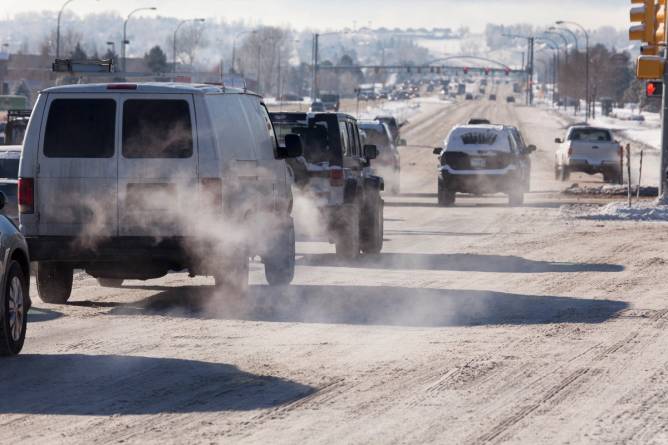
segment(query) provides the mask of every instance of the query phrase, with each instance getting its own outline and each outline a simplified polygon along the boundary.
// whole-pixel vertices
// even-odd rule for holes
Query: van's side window
[[[116,116],[116,102],[112,99],[56,99],[51,104],[47,120],[44,144],[44,156],[54,158],[109,158],[114,156]]]
[[[123,111],[122,153],[125,158],[190,158],[193,153],[193,144],[192,127],[189,104],[183,100],[154,100],[132,99],[124,102]]]

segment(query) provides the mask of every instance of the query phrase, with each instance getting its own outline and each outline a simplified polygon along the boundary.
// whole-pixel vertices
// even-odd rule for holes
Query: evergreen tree
[[[159,46],[155,46],[149,50],[149,52],[145,54],[144,59],[147,65],[152,73],[164,73],[168,70],[167,58],[163,50]]]

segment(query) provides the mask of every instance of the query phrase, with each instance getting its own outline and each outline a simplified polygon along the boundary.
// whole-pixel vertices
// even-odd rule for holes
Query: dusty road
[[[300,238],[297,276],[293,286],[279,290],[267,288],[258,264],[253,264],[251,294],[247,301],[231,303],[223,297],[210,298],[213,280],[176,274],[150,282],[129,282],[121,289],[101,289],[92,278],[79,274],[70,304],[56,307],[36,300],[23,355],[0,364],[0,442],[59,443],[505,443],[668,443],[668,306],[663,285],[668,267],[668,232],[663,224],[579,220],[564,217],[559,207],[572,201],[558,192],[565,186],[552,179],[553,138],[562,134],[562,122],[547,112],[499,102],[477,101],[448,105],[424,104],[405,130],[410,147],[403,149],[403,196],[386,198],[386,248],[380,256],[351,263],[337,262],[331,246],[311,236]],[[451,126],[473,115],[520,125],[528,141],[540,147],[534,158],[532,192],[523,208],[508,208],[505,197],[460,198],[455,208],[436,208],[435,157],[429,147],[439,144]],[[572,181],[597,180],[574,175]]]

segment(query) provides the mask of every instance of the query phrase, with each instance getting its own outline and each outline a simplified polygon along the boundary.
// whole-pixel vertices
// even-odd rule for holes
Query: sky
[[[252,23],[268,25],[290,25],[295,28],[337,29],[366,26],[395,28],[418,27],[449,27],[455,29],[465,25],[474,31],[482,30],[487,23],[505,24],[528,23],[536,25],[547,25],[559,19],[578,22],[588,28],[597,28],[601,26],[628,27],[630,0],[382,0],[73,0],[67,9],[80,14],[111,11],[124,15],[136,8],[154,5],[158,10],[150,14],[183,18],[204,17],[224,18],[229,21],[243,19]],[[0,0],[0,18],[6,18],[25,11],[59,10],[65,0]]]

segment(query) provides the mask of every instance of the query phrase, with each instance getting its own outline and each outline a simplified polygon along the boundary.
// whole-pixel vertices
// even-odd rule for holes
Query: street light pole
[[[154,11],[158,8],[154,7],[141,7],[143,8],[138,8],[130,12],[126,18],[124,22],[123,29],[123,38],[121,44],[121,56],[123,68],[123,72],[126,73],[127,71],[126,62],[126,44],[128,43],[127,38],[127,24],[132,15],[138,12],[148,10]]]
[[[590,85],[590,54],[589,35],[585,28],[581,25],[579,23],[566,21],[557,21],[556,24],[559,25],[569,24],[577,27],[581,29],[585,36],[586,42],[585,60],[586,82],[586,86],[585,90],[586,98],[586,109],[585,122],[587,122],[590,116],[591,110]]]
[[[173,74],[176,74],[176,48],[177,34],[179,30],[185,23],[192,22],[205,22],[205,18],[196,18],[194,19],[186,19],[179,22],[173,34],[173,66],[172,70]]]
[[[313,72],[312,95],[312,100],[315,101],[319,94],[318,87],[318,81],[319,59],[319,43],[320,37],[332,35],[343,34],[348,34],[350,31],[332,31],[334,32],[322,33],[318,33],[314,34],[313,43]]]
[[[60,56],[60,34],[61,20],[63,12],[67,5],[71,3],[71,2],[75,0],[66,0],[64,4],[62,6],[58,14],[57,19],[57,26],[56,47],[56,58],[57,60]]]

